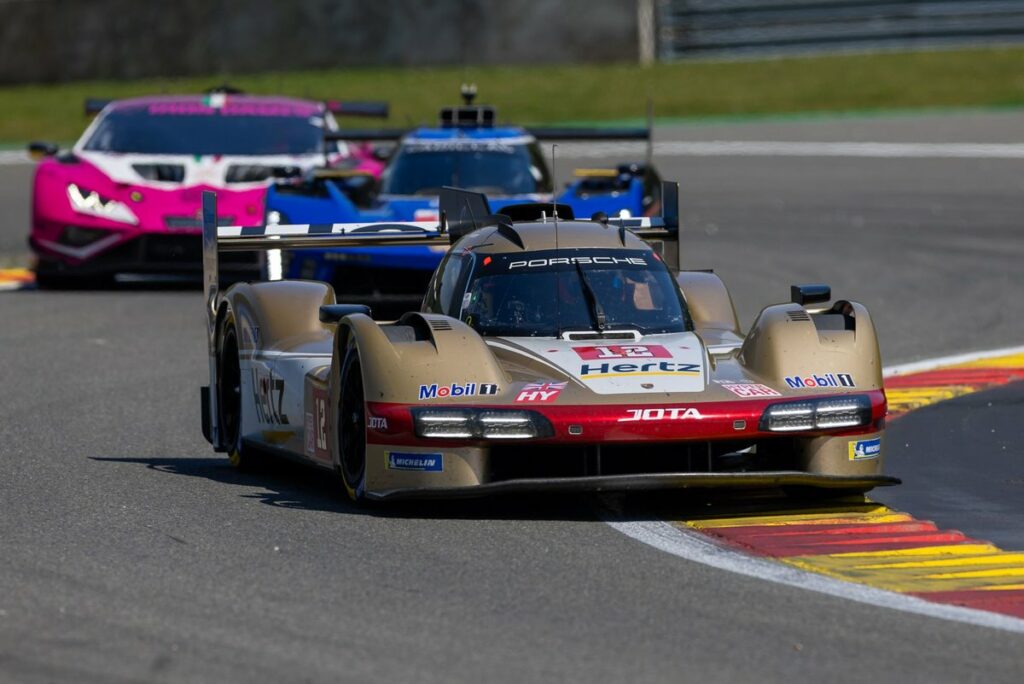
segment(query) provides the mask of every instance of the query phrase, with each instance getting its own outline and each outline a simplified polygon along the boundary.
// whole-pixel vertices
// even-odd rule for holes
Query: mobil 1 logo
[[[827,373],[825,374],[814,374],[806,376],[792,376],[783,378],[790,389],[817,388],[852,388],[856,387],[851,374],[845,373]]]

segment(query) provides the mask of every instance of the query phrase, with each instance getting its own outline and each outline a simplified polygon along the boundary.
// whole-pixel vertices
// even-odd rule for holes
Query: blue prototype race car
[[[493,210],[527,202],[559,203],[559,216],[569,213],[588,218],[600,212],[610,217],[656,215],[660,210],[660,177],[650,162],[651,128],[530,128],[496,125],[494,107],[472,104],[476,88],[463,86],[464,105],[441,109],[439,126],[412,129],[343,130],[326,134],[344,141],[397,142],[379,179],[362,171],[327,166],[280,179],[267,191],[267,223],[316,224],[392,221],[432,221],[438,219],[438,199],[442,186],[456,186],[487,194]],[[313,249],[290,252],[285,263],[276,262],[271,254],[268,277],[315,279],[332,283],[349,301],[373,304],[380,314],[421,300],[432,274],[446,251],[444,247],[383,248]],[[637,140],[647,142],[647,163],[624,163],[614,168],[576,169],[574,179],[555,197],[552,174],[538,141]]]

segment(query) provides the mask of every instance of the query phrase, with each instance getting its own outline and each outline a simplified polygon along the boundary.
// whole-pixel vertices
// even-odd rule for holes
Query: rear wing
[[[324,140],[328,142],[344,141],[349,142],[374,142],[399,141],[408,131],[405,129],[391,128],[371,129],[356,129],[347,128],[332,131],[324,129]]]
[[[324,100],[323,105],[326,110],[338,116],[366,117],[371,118],[389,118],[389,103],[381,101],[362,101]],[[84,99],[84,112],[86,116],[94,116],[99,113],[109,104],[116,100],[109,98],[89,98]],[[227,93],[225,89],[209,89],[206,93]],[[243,91],[232,89],[231,94],[242,94]]]
[[[347,116],[377,118],[388,118],[389,114],[389,103],[382,101],[355,101],[325,100],[324,105],[327,110],[333,114],[340,116]]]
[[[94,116],[104,109],[107,105],[114,101],[113,99],[90,98],[86,98],[84,102],[84,112],[85,116]]]

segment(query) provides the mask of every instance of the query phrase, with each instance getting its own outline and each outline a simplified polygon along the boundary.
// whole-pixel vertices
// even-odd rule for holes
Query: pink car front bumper
[[[222,222],[239,225],[259,225],[263,218],[265,189],[261,187],[238,190],[201,186],[165,188],[115,183],[88,162],[50,159],[41,163],[36,170],[32,204],[32,227],[28,243],[39,258],[39,269],[69,275],[91,275],[121,273],[152,273],[201,274],[201,226],[199,218],[203,190],[217,190]],[[115,217],[102,216],[100,211],[84,211],[73,207],[72,192],[80,198],[94,192],[104,203],[115,202],[128,209],[115,212]],[[237,261],[225,264],[225,269],[257,274],[257,255],[236,254]]]

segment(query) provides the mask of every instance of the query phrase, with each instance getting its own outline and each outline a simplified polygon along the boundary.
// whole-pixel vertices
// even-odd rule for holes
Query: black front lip
[[[68,263],[63,257],[37,245],[30,238],[30,245],[53,272],[69,275],[104,275],[118,273],[147,274],[170,274],[202,277],[202,236],[198,234],[145,233],[119,244],[77,264]],[[220,256],[220,270],[225,273],[257,276],[260,271],[259,255],[254,251]]]
[[[716,489],[721,488],[752,489],[796,486],[826,489],[866,491],[879,486],[889,486],[901,484],[900,478],[882,475],[862,475],[850,476],[830,475],[793,471],[774,471],[757,473],[666,473],[596,476],[516,479],[462,487],[413,488],[367,491],[366,497],[377,500],[459,498],[483,497],[488,495],[530,492],[623,492],[665,489]]]

